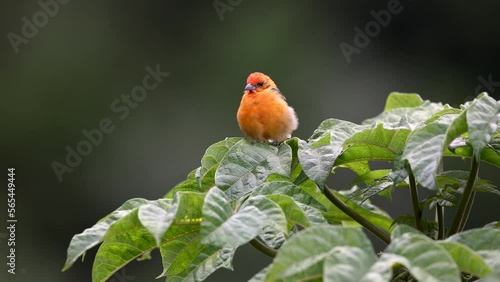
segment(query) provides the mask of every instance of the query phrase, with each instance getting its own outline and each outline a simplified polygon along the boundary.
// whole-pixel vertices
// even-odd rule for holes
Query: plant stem
[[[264,254],[272,258],[273,258],[276,256],[277,252],[278,251],[266,245],[258,239],[256,238],[255,238],[250,241],[250,243],[251,245]]]
[[[409,272],[405,269],[403,269],[402,272],[395,276],[391,281],[392,282],[396,282],[409,280],[410,276]]]
[[[438,226],[437,240],[441,240],[445,239],[445,226],[444,211],[444,207],[439,204],[436,204],[436,219]],[[443,159],[441,159],[438,166],[437,170],[437,174],[441,174],[444,170],[444,166]]]
[[[475,197],[476,193],[477,192],[473,191],[472,192],[471,196],[467,204],[464,216],[464,220],[462,221],[460,226],[459,228],[459,232],[463,231],[463,230],[468,219],[470,214]]]
[[[444,214],[444,207],[438,204],[436,204],[436,210],[438,226],[438,230],[437,239],[440,240],[446,239],[445,238],[445,233]]]
[[[389,244],[391,240],[389,234],[385,231],[381,229],[366,219],[358,213],[349,207],[341,200],[325,185],[325,187],[323,190],[324,195],[338,208],[347,215],[364,227],[375,235],[380,239],[386,243]]]
[[[420,231],[422,231],[421,222],[421,217],[422,213],[421,213],[419,200],[418,195],[416,182],[415,178],[411,169],[408,169],[409,176],[410,194],[412,201],[413,211],[415,219],[415,224],[416,228]]]
[[[473,195],[473,190],[476,178],[477,178],[479,167],[479,161],[473,156],[472,161],[471,168],[468,179],[461,198],[451,225],[449,232],[449,236],[453,235],[459,231],[461,226],[464,227],[467,220],[466,212],[467,214],[467,207],[470,201],[469,213],[472,205]]]

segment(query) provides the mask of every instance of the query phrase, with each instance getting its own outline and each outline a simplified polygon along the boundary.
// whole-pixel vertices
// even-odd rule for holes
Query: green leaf
[[[488,276],[481,280],[481,282],[496,282],[500,281],[500,272],[496,272]]]
[[[190,265],[181,272],[176,274],[169,274],[167,271],[167,282],[188,282],[203,281],[211,274],[220,268],[224,268],[232,270],[232,261],[236,248],[218,248],[214,246],[204,246],[202,247],[198,246],[198,248],[202,248],[202,250],[194,260],[190,261]],[[190,246],[195,243],[199,244],[199,240],[195,240]]]
[[[393,275],[392,272],[392,267],[384,261],[378,260],[371,266],[361,279],[358,280],[361,282],[387,282],[392,281],[391,279]]]
[[[171,208],[167,210],[169,214],[174,214],[174,220],[172,224],[199,224],[201,220],[202,216],[202,206],[204,202],[205,195],[204,193],[190,192],[181,192],[176,194]]]
[[[107,232],[103,242],[97,251],[92,270],[92,282],[100,282],[108,280],[115,272],[133,260],[138,258],[156,248],[156,242],[149,232],[144,228],[138,218],[138,210],[134,209],[133,211],[110,227]]]
[[[178,184],[167,193],[164,197],[165,198],[173,198],[176,193],[180,191],[202,192],[203,192],[196,177],[196,173],[199,172],[200,168],[197,168],[189,173],[186,180],[185,180]]]
[[[426,205],[429,205],[429,209],[433,208],[438,204],[443,207],[452,207],[457,205],[457,201],[455,196],[447,191],[445,191],[449,189],[446,189],[442,191],[439,191],[435,194],[429,197],[425,200],[424,201]]]
[[[431,118],[427,119],[425,122],[426,125],[431,123],[437,120],[443,116],[446,115],[458,115],[462,114],[463,110],[464,109],[451,108],[447,105],[445,105],[444,109],[441,110],[433,114]]]
[[[291,197],[284,195],[279,195],[276,194],[272,195],[267,195],[266,197],[276,203],[280,206],[288,222],[293,225],[297,224],[303,227],[308,227],[312,225],[326,224],[327,222],[320,211],[314,208],[304,204],[294,201]]]
[[[337,158],[335,165],[342,165],[351,162],[356,162],[364,160],[379,160],[394,161],[396,157],[403,149],[410,130],[403,127],[380,123],[372,126],[371,127],[356,133],[345,141],[344,146],[348,148]]]
[[[394,166],[392,171],[389,175],[388,178],[392,180],[395,186],[405,186],[409,187],[409,174],[407,168],[407,161],[402,159],[403,151],[400,152],[400,153],[396,155],[394,162]]]
[[[411,108],[420,106],[424,103],[422,99],[419,94],[413,93],[405,93],[394,92],[390,93],[386,101],[386,106],[385,104],[384,112],[386,112],[393,109],[400,108]]]
[[[263,241],[263,243],[272,248],[277,250],[277,249],[281,248],[282,244],[286,241],[287,237],[285,234],[274,228],[267,226],[269,227],[264,227],[264,228],[259,234],[259,239]]]
[[[269,144],[253,143],[243,139],[231,147],[220,163],[215,175],[215,183],[217,187],[226,192],[230,200],[236,200],[248,193],[254,188],[265,181],[268,176],[274,173],[285,176],[290,176],[291,172],[292,154],[290,146],[283,142],[278,148]]]
[[[493,165],[500,168],[500,138],[494,138],[480,153],[481,157],[481,161],[483,161]],[[468,146],[464,146],[457,148],[453,149],[453,151],[445,151],[445,155],[449,156],[472,157],[473,153],[473,150],[470,145]]]
[[[350,169],[359,176],[367,173],[370,172],[370,167],[368,161],[364,160],[360,161],[353,161],[345,162],[341,154],[338,158],[337,157],[336,163],[343,163],[338,165],[338,167],[341,167]],[[342,160],[338,159],[342,158]]]
[[[466,246],[456,242],[440,242],[440,245],[444,247],[456,262],[460,270],[474,275],[478,277],[484,277],[491,273],[492,271],[491,267],[484,261],[482,257],[471,249]]]
[[[352,209],[364,217],[384,230],[390,232],[392,228],[391,229],[392,220],[390,216],[385,211],[373,204],[368,200],[364,200],[359,197],[355,197],[347,198],[358,188],[355,186],[348,190],[335,191],[331,191]],[[346,219],[350,221],[352,219]]]
[[[423,186],[432,190],[437,190],[436,173],[444,151],[451,142],[454,139],[467,131],[465,112],[458,116],[454,115],[444,115],[437,120],[423,127],[412,132],[408,139],[406,146],[403,152],[402,159],[408,161],[417,181]]]
[[[482,94],[472,102],[467,110],[467,122],[469,129],[469,141],[472,145],[476,159],[480,159],[480,154],[482,150],[490,141],[493,135],[497,131],[498,125],[498,114],[500,111],[500,104],[485,93]]]
[[[162,256],[164,271],[160,276],[168,276],[167,281],[201,281],[216,270],[222,267],[232,269],[232,258],[234,254],[235,248],[220,248],[213,246],[208,246],[200,243],[200,220],[202,216],[202,207],[205,195],[204,194],[188,192],[176,193],[173,206],[167,212],[175,214],[175,218],[163,237],[160,247],[160,251]]]
[[[373,118],[365,120],[362,124],[365,125],[369,125],[378,123],[391,124],[392,126],[396,126],[413,130],[422,126],[423,126],[424,122],[430,118],[436,113],[446,108],[440,103],[433,103],[426,101],[418,107],[409,107],[395,108],[383,112],[377,116]]]
[[[156,205],[152,204],[148,204],[140,207],[138,212],[138,216],[141,223],[150,233],[154,238],[158,246],[165,232],[169,227],[172,221],[175,214],[168,214],[166,210]]]
[[[180,281],[184,282],[191,281],[203,281],[211,274],[216,270],[220,268],[225,268],[233,271],[232,262],[235,252],[235,248],[226,248],[218,249],[212,246],[207,246],[204,250],[190,266],[186,271],[177,276],[169,276],[169,279],[166,281]]]
[[[450,237],[445,241],[450,242],[457,242],[465,245],[476,251],[485,250],[500,250],[500,230],[492,228],[479,228],[465,231],[454,235]]]
[[[289,139],[284,142],[289,145],[292,151],[292,170],[290,178],[292,180],[297,180],[300,174],[304,174],[298,158],[299,139],[297,137],[293,137]]]
[[[449,170],[437,175],[438,184],[440,188],[448,188],[452,187],[454,189],[448,189],[448,191],[453,192],[457,192],[461,194],[467,182],[469,177],[469,171],[453,170]],[[474,184],[474,191],[479,192],[486,192],[495,194],[500,195],[500,191],[496,189],[494,185],[489,181],[477,178]]]
[[[228,151],[232,147],[239,141],[243,138],[234,137],[232,138],[227,138],[212,145],[208,147],[201,161],[201,166],[199,171],[199,175],[197,178],[199,182],[200,187],[205,191],[215,185],[215,173],[221,161]]]
[[[159,249],[162,257],[163,271],[159,277],[166,276],[164,275],[171,276],[177,275],[188,269],[193,262],[200,254],[204,250],[206,245],[201,245],[199,242],[199,234],[200,226],[199,225],[172,225],[166,232],[163,238]]]
[[[327,178],[331,172],[336,159],[342,152],[344,141],[363,128],[364,127],[350,122],[333,119],[328,119],[323,122],[320,125],[315,131],[309,140],[309,142],[299,140],[299,144],[298,157],[301,165],[306,175],[315,182],[316,182],[321,189],[323,189]]]
[[[265,226],[272,226],[284,233],[288,233],[286,218],[278,205],[263,196],[256,196],[248,199],[246,203],[237,213],[233,214],[229,199],[225,193],[214,186],[208,193],[203,204],[203,219],[201,223],[201,227],[200,234],[202,238],[201,243],[217,246],[236,247],[246,243],[257,236]]]
[[[393,182],[384,178],[370,185],[366,191],[365,191],[362,199],[362,203],[374,196],[394,187]]]
[[[469,177],[469,171],[452,170],[441,172],[436,177],[439,189],[435,194],[428,197],[423,202],[432,209],[437,204],[438,204],[444,207],[452,207],[457,205],[457,200],[455,194],[462,194]],[[477,192],[486,192],[500,195],[500,191],[494,188],[496,187],[488,181],[477,178],[474,184],[473,190]]]
[[[259,211],[263,213],[264,217],[264,224],[262,228],[269,226],[283,233],[288,236],[288,226],[286,217],[283,210],[281,208],[277,203],[264,196],[257,195],[249,198],[242,206],[243,209],[250,207],[256,207]],[[237,212],[240,213],[240,211]]]
[[[155,239],[158,246],[162,238],[165,233],[174,221],[186,223],[193,223],[191,222],[199,223],[201,216],[201,207],[203,203],[204,194],[195,192],[185,191],[178,191],[175,195],[171,206],[159,205],[154,202],[150,204],[141,206],[139,209],[138,217],[142,224],[150,233]]]
[[[483,257],[485,262],[493,269],[496,270],[500,269],[500,250],[493,250],[485,251],[487,250],[483,251],[477,251],[478,254]]]
[[[329,134],[325,134],[322,138],[314,140],[314,147],[302,140],[299,141],[299,149],[298,153],[300,162],[306,175],[321,187],[323,187],[327,178],[331,172],[335,159],[338,154],[332,146],[330,146],[330,140],[331,136]]]
[[[457,205],[457,200],[455,194],[462,194],[468,180],[469,175],[469,171],[449,170],[437,175],[437,181],[439,189],[435,194],[428,197],[423,202],[432,209],[437,204],[438,204],[444,207],[452,207]],[[474,184],[473,190],[477,192],[486,192],[500,195],[500,191],[496,189],[494,185],[488,181],[477,178]]]
[[[483,257],[488,265],[493,269],[498,269],[500,266],[500,229],[490,228],[482,228],[480,229],[473,229],[456,234],[452,236],[445,240],[447,242],[456,242],[464,245],[468,247],[476,252]]]
[[[438,226],[436,221],[427,219],[425,218],[421,218],[420,224],[423,234],[424,234],[429,237],[434,238],[436,233],[438,230]],[[415,218],[413,214],[406,214],[408,215],[403,215],[398,217],[393,221],[393,225],[410,226],[415,226]],[[419,232],[417,232],[417,230],[412,228],[417,233],[422,234]]]
[[[392,221],[388,214],[368,201],[361,203],[361,198],[349,198],[349,194],[350,196],[357,187],[353,187],[353,189],[339,192],[339,191],[332,190],[333,193],[349,207],[379,227],[386,231],[390,231],[391,227]],[[318,202],[327,210],[323,212],[323,216],[331,223],[338,224],[342,223],[347,224],[354,224],[359,227],[359,224],[354,221],[348,216],[328,200],[324,194],[320,191],[315,183],[311,180],[303,182],[300,186],[301,188]]]
[[[407,233],[416,234],[422,234],[421,232],[414,228],[408,225],[404,224],[399,224],[393,231],[391,234],[391,239],[393,240],[403,236],[403,235]]]
[[[484,227],[488,227],[500,229],[500,221],[493,221],[495,222],[491,222],[485,225]]]
[[[416,233],[404,225],[397,226],[392,236],[393,238],[391,243],[386,249],[380,258],[378,267],[384,268],[383,264],[387,267],[391,267],[400,264],[407,268],[412,275],[419,281],[433,281],[438,282],[442,281],[457,282],[461,281],[459,270],[455,262],[444,247],[430,239],[424,235]],[[401,230],[403,228],[406,230]]]
[[[312,277],[320,277],[323,273],[323,263],[326,258],[336,251],[335,247],[357,247],[368,252],[374,253],[373,249],[369,240],[360,228],[350,228],[326,225],[324,226],[316,226],[308,228],[288,240],[281,248],[270,267],[266,275],[265,281],[301,281],[306,280]]]
[[[206,195],[202,210],[202,218],[200,234],[204,243],[208,243],[212,240],[215,241],[218,234],[212,235],[210,236],[215,238],[211,239],[209,236],[218,230],[233,214],[233,209],[231,206],[230,201],[226,194],[222,191],[216,187],[211,188]],[[261,222],[251,217],[249,224],[250,225],[258,226]],[[243,226],[238,226],[238,228],[243,228]],[[242,224],[238,222],[233,224],[236,225],[237,223]]]
[[[67,250],[67,258],[62,271],[64,271],[70,268],[74,262],[88,250],[102,242],[103,238],[110,226],[118,221],[142,205],[151,203],[150,201],[138,198],[134,198],[127,201],[117,209],[102,219],[92,227],[84,230],[82,233],[74,235]],[[168,203],[169,199],[165,201]]]
[[[365,182],[366,184],[370,184],[376,182],[375,180],[380,179],[388,175],[391,171],[392,170],[386,169],[383,169],[379,170],[373,170],[358,176],[358,177],[349,184],[349,186],[351,186],[360,182]]]
[[[334,282],[338,281],[349,282],[359,282],[368,271],[377,259],[374,253],[369,250],[363,249],[356,247],[347,247],[339,246],[332,249],[331,254],[327,256],[324,262],[323,273],[323,281],[328,282]]]
[[[301,187],[289,182],[281,181],[274,182],[267,182],[260,185],[253,191],[251,195],[271,195],[276,194],[285,195],[290,197],[294,200],[300,203],[310,206],[319,210],[326,211],[323,205],[317,201],[317,200]]]

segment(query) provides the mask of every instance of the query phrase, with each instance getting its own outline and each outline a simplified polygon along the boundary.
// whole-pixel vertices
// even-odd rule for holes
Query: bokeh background
[[[480,91],[487,91],[497,99],[500,95],[500,40],[498,14],[500,6],[498,1],[471,1],[435,2],[400,0],[401,12],[392,15],[390,23],[381,29],[359,53],[352,54],[350,64],[338,46],[343,42],[354,46],[355,27],[362,28],[374,19],[370,11],[378,12],[394,1],[251,1],[247,0],[193,1],[71,1],[61,4],[33,36],[15,48],[8,37],[12,33],[21,36],[25,17],[31,22],[42,9],[38,1],[3,1],[0,5],[0,78],[2,101],[0,105],[0,137],[1,182],[0,227],[6,222],[7,167],[16,167],[17,239],[17,274],[13,276],[6,273],[6,229],[0,230],[0,281],[89,281],[95,249],[88,252],[84,262],[78,261],[68,272],[60,273],[72,235],[81,232],[128,199],[138,197],[157,200],[198,165],[205,149],[211,144],[230,136],[241,136],[235,117],[247,76],[250,72],[261,71],[271,76],[299,115],[300,126],[294,135],[306,140],[320,122],[329,117],[359,122],[381,113],[388,93],[395,91],[419,93],[425,99],[445,102],[455,106],[473,98]],[[85,138],[81,131],[96,129],[103,118],[110,118],[115,127],[71,173],[65,173],[61,183],[50,165],[55,161],[65,164],[67,146],[74,147]],[[109,108],[113,101],[142,83],[148,65],[154,67],[159,64],[161,70],[170,74],[123,120]],[[208,281],[245,281],[271,261],[250,247],[239,248],[234,259],[235,271],[220,270]],[[112,281],[152,281],[162,270],[158,252],[154,252],[152,261],[132,263]],[[499,218],[498,196],[478,195],[468,227],[480,226]],[[382,198],[375,201],[395,214],[408,211],[405,191],[397,192],[392,203]],[[479,175],[499,185],[498,170],[483,164]],[[341,187],[352,180],[352,175],[339,173],[330,179],[332,187]],[[445,166],[468,169],[468,161],[454,160]],[[229,4],[230,9],[216,11]],[[482,81],[493,81],[485,86]]]

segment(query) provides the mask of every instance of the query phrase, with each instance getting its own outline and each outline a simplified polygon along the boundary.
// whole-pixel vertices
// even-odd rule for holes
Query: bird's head
[[[270,87],[272,88],[276,88],[276,85],[272,79],[268,76],[260,72],[253,72],[255,73],[251,73],[247,79],[247,84],[245,88],[245,92],[259,92]]]

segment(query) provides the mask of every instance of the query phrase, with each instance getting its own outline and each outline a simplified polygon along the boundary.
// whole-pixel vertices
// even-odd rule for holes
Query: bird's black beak
[[[246,85],[245,90],[246,91],[252,91],[256,89],[256,87],[252,84],[250,83]]]

